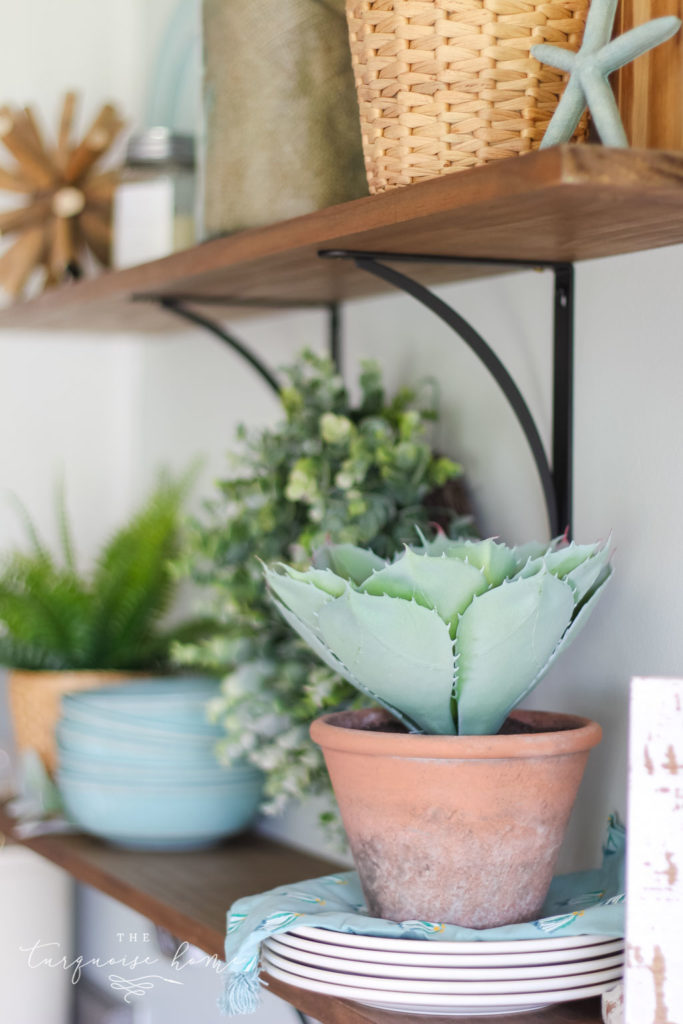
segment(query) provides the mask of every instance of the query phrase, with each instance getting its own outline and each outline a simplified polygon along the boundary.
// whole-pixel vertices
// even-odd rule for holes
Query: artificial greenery
[[[280,618],[266,594],[259,561],[287,560],[305,569],[314,550],[329,540],[367,546],[386,559],[416,537],[415,526],[429,532],[435,519],[452,534],[463,527],[463,519],[428,496],[460,475],[462,469],[449,459],[435,455],[426,438],[426,425],[435,418],[433,393],[422,403],[413,391],[404,389],[387,401],[377,365],[364,362],[359,382],[360,402],[355,406],[331,361],[306,352],[286,372],[287,383],[281,393],[285,417],[276,427],[251,435],[240,428],[241,454],[234,456],[233,475],[219,483],[219,496],[207,503],[205,519],[195,522],[187,556],[178,569],[204,588],[211,613],[223,623],[219,632],[198,644],[176,646],[175,653],[182,662],[224,675],[222,694],[211,710],[226,730],[220,753],[227,760],[245,756],[267,773],[265,811],[278,812],[289,798],[320,792],[328,786],[322,758],[307,736],[311,719],[322,710],[362,703],[353,688],[321,664]]]
[[[119,529],[101,549],[91,573],[81,573],[77,566],[62,494],[57,504],[61,550],[57,556],[47,549],[27,512],[23,512],[28,538],[28,550],[16,550],[0,558],[0,664],[23,669],[61,669],[162,670],[168,666],[170,645],[176,641],[200,638],[210,627],[206,621],[194,620],[167,630],[162,624],[177,588],[170,563],[180,555],[182,505],[189,486],[189,477],[175,480],[163,474],[153,493],[129,523]]]

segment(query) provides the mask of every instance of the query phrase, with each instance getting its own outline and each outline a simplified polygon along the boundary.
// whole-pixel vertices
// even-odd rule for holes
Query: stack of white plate
[[[266,940],[263,946],[263,967],[272,977],[309,990],[399,1012],[447,1015],[476,1015],[524,1012],[553,1004],[600,995],[623,975],[624,939],[593,935],[492,942],[442,942],[396,939],[349,934],[309,927],[300,927]]]

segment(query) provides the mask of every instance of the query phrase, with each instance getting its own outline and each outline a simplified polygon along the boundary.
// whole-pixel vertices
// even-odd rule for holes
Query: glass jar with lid
[[[164,127],[155,127],[131,136],[127,146],[126,161],[114,201],[113,263],[116,268],[132,266],[165,256],[190,246],[195,242],[195,153],[194,138],[190,135],[175,133]]]

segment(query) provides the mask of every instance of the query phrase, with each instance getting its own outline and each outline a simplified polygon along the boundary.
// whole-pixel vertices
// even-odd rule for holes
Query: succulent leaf
[[[439,557],[453,547],[454,541],[442,530],[437,532],[435,536],[431,541],[426,538],[422,530],[416,527],[416,531],[419,537],[419,544],[415,544],[411,545],[412,549],[418,553],[432,557]]]
[[[549,551],[544,557],[544,561],[548,569],[556,576],[563,578],[599,553],[602,546],[600,542],[589,545],[581,545],[571,542],[570,544],[555,551]]]
[[[357,682],[347,668],[337,659],[316,634],[304,621],[277,599],[273,597],[274,602],[280,613],[287,622],[325,663],[329,667],[349,681],[355,686]]]
[[[453,734],[456,727],[449,707],[453,684],[453,650],[448,628],[435,611],[427,609],[414,602],[388,597],[377,597],[348,590],[342,597],[326,605],[319,614],[320,633],[330,650],[344,663],[366,691],[374,694],[384,703],[397,707],[424,732]]]
[[[573,569],[565,576],[565,581],[573,588],[576,605],[579,605],[592,594],[596,586],[600,586],[611,572],[608,562],[610,555],[609,542],[584,562]]]
[[[475,599],[460,619],[454,648],[458,657],[455,692],[458,708],[458,729],[461,734],[495,734],[501,726],[510,707],[518,702],[528,680],[535,680],[546,665],[571,620],[575,608],[571,587],[547,571],[527,578],[508,582]]]
[[[318,563],[330,566],[300,574],[284,567],[285,575],[270,575],[271,588],[287,607],[287,619],[325,660],[358,688],[375,698],[410,726],[429,733],[496,734],[508,714],[538,682],[588,618],[603,584],[611,574],[609,544],[575,545],[558,538],[545,547],[533,544],[510,549],[496,541],[453,541],[442,535],[430,543],[420,534],[421,546],[408,548],[391,563],[382,563],[371,553],[345,544],[328,550]]]
[[[524,544],[513,547],[511,550],[517,564],[521,569],[531,559],[535,560],[542,557],[548,550],[552,550],[562,542],[563,538],[559,537],[552,542],[550,546],[541,542],[532,541]]]
[[[278,568],[286,570],[287,574],[294,580],[312,585],[333,597],[341,596],[348,584],[333,572],[327,569],[310,568],[304,571],[297,570],[282,563],[278,563]]]
[[[606,566],[593,593],[578,610],[549,658],[523,692],[521,692],[509,706],[507,710],[506,715],[531,692],[542,679],[560,655],[582,630],[592,613],[595,603],[600,596],[602,585],[611,577],[611,568]]]
[[[328,602],[334,599],[331,594],[310,583],[292,577],[284,565],[285,573],[266,569],[266,577],[271,593],[275,594],[281,603],[294,612],[298,619],[305,623],[309,630],[319,636],[318,627],[318,612]]]
[[[451,543],[445,552],[448,557],[462,559],[466,559],[483,572],[490,586],[496,587],[516,572],[518,567],[517,562],[511,550],[504,545],[492,539],[481,541],[468,541],[458,544]]]
[[[352,673],[349,668],[335,656],[320,636],[316,628],[312,628],[274,596],[274,603],[285,620],[311,649],[328,667],[338,674],[358,690],[383,706],[410,730],[415,731],[417,726],[403,711],[375,693]]]
[[[582,630],[592,613],[595,605],[602,591],[603,584],[607,583],[612,574],[611,566],[605,566],[592,593],[574,615],[570,624],[563,634],[547,668],[553,663],[559,654],[563,652]],[[534,681],[533,686],[540,680],[540,677]]]
[[[312,559],[314,567],[318,569],[330,569],[344,580],[350,580],[357,585],[362,584],[372,572],[384,567],[385,561],[370,550],[347,543],[324,546],[315,552]]]
[[[577,605],[588,595],[601,577],[604,569],[608,564],[611,552],[609,540],[606,544],[582,545],[570,544],[560,551],[548,551],[539,557],[531,557],[513,578],[518,579],[527,578],[546,570],[563,579],[572,587]]]
[[[516,580],[525,579],[536,575],[545,570],[544,556],[536,557],[531,556],[511,579]]]
[[[449,627],[453,637],[458,616],[467,608],[473,597],[488,589],[488,582],[482,570],[468,562],[446,557],[425,557],[407,548],[398,559],[371,575],[361,587],[362,592],[377,596],[384,594],[406,600],[414,600],[421,606],[436,610]]]

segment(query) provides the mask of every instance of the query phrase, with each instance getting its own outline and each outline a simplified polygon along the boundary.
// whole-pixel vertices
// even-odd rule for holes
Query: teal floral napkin
[[[554,877],[539,920],[482,930],[469,929],[454,925],[417,920],[396,922],[370,917],[356,872],[345,872],[281,887],[236,901],[228,912],[226,943],[226,985],[222,1008],[226,1014],[253,1012],[259,1004],[260,986],[258,973],[261,943],[270,936],[301,926],[317,927],[347,933],[433,941],[480,941],[530,939],[568,934],[597,934],[619,937],[624,935],[625,829],[614,815],[609,820],[601,867],[593,870]]]

